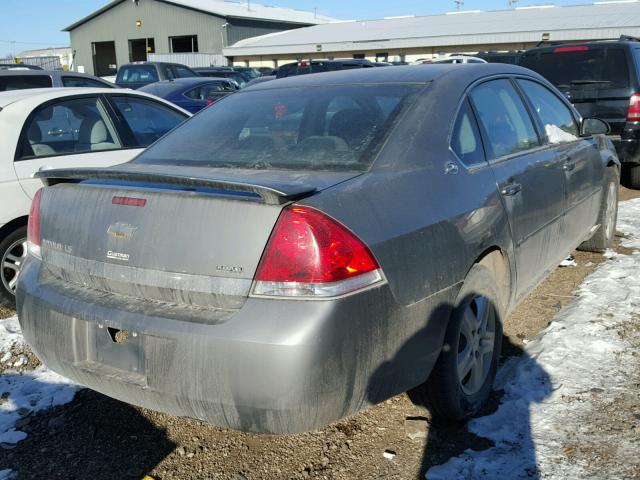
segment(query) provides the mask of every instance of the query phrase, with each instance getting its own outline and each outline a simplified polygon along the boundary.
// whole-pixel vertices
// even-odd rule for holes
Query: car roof
[[[477,79],[488,76],[503,74],[522,74],[542,78],[536,73],[525,68],[508,64],[468,63],[466,64],[432,64],[401,66],[396,66],[385,68],[373,68],[351,69],[301,75],[282,78],[275,82],[264,82],[248,89],[252,90],[263,89],[275,89],[289,87],[299,87],[344,84],[374,84],[397,83],[427,83],[446,75],[449,78],[468,78],[470,83]]]
[[[75,88],[71,87],[59,87],[55,88],[44,88],[15,90],[0,92],[0,109],[16,102],[37,98],[42,103],[55,99],[80,95],[111,94],[122,94],[145,97],[168,104],[175,109],[188,113],[182,109],[153,95],[147,93],[129,89],[111,88],[99,88],[81,87]]]
[[[81,77],[94,79],[99,78],[89,74],[81,73],[72,71],[54,70],[0,70],[0,76],[60,76],[65,75]]]
[[[229,82],[229,79],[225,78],[211,77],[186,77],[175,79],[158,81],[147,85],[137,90],[154,94],[154,88],[159,87],[163,89],[163,94],[171,93],[180,91],[186,88],[188,88],[215,82]]]
[[[166,62],[146,61],[142,61],[138,62],[132,62],[124,64],[119,68],[122,68],[131,66],[154,65],[159,65],[157,66],[166,65],[172,65],[183,66],[189,68],[191,68],[183,64],[172,62]]]
[[[549,45],[543,45],[539,47],[532,48],[522,52],[522,55],[529,55],[539,53],[544,53],[552,51],[559,47],[576,46],[587,46],[595,49],[613,46],[625,48],[640,48],[640,42],[627,40],[613,39],[615,40],[586,41],[584,42],[574,42],[560,43]]]
[[[226,78],[212,77],[184,77],[168,80],[163,80],[155,83],[170,84],[174,84],[177,86],[185,86],[193,84],[209,83],[213,81],[223,81],[227,82],[230,81]]]

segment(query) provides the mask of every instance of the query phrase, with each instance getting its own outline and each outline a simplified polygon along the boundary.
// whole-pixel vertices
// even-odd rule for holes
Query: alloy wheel
[[[607,190],[605,217],[604,218],[605,226],[604,224],[605,231],[605,235],[606,239],[612,239],[614,235],[615,221],[616,193],[616,187],[615,183],[610,183]]]
[[[488,378],[492,363],[496,331],[496,318],[493,305],[488,298],[479,295],[472,298],[463,315],[458,344],[457,362],[458,380],[463,391],[468,395],[472,395],[480,391]]]
[[[5,289],[15,295],[16,286],[21,269],[27,254],[27,243],[25,238],[18,240],[11,244],[7,250],[3,253],[2,260],[2,282]]]

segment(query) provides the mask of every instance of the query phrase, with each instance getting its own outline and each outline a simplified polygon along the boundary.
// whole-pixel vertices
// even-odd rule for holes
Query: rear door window
[[[533,123],[520,97],[513,87],[510,81],[505,79],[486,82],[474,88],[471,93],[471,97],[488,142],[488,148],[491,158],[497,158],[528,150],[540,145]]]
[[[193,77],[197,76],[197,74],[188,68],[183,66],[177,65],[175,67],[174,65],[176,79],[177,78],[186,78]]]
[[[468,100],[465,100],[458,114],[451,137],[451,147],[461,161],[468,166],[473,166],[485,164],[485,157],[482,144],[475,117],[470,107]]]
[[[162,104],[153,100],[130,96],[113,96],[112,99],[131,132],[134,138],[135,146],[140,147],[146,147],[161,137],[180,123],[187,117],[185,115]]]
[[[96,80],[94,80],[89,78],[72,76],[62,76],[62,82],[64,87],[80,87],[103,88],[110,88],[111,86]]]
[[[118,73],[118,83],[150,83],[158,81],[158,75],[155,66],[151,65],[130,65],[122,68],[122,71]]]
[[[217,82],[196,87],[183,94],[192,99],[205,101],[211,99],[218,99],[222,94],[234,91],[236,90],[227,82]]]
[[[602,89],[625,88],[629,87],[629,74],[626,55],[623,48],[592,48],[585,46],[566,46],[553,49],[555,50],[524,55],[521,60],[521,65],[537,72],[547,79],[561,90],[570,89]]]
[[[52,81],[51,77],[44,75],[8,75],[6,76],[0,76],[0,91],[7,91],[24,89],[43,88],[48,88],[52,87]]]
[[[529,100],[534,110],[538,116],[545,131],[548,143],[556,144],[574,141],[578,139],[579,135],[579,129],[569,108],[554,94],[548,89],[542,85],[536,82],[527,80],[519,79],[518,83]]]
[[[88,97],[61,101],[41,107],[31,116],[26,125],[21,147],[21,158],[29,158],[61,155],[119,149],[121,145],[111,121],[100,100],[96,97]]]

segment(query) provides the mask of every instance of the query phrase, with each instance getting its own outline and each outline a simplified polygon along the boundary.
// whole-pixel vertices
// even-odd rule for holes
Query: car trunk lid
[[[283,207],[293,201],[353,177],[359,173],[324,173],[251,171],[232,169],[209,169],[142,165],[102,169],[45,170],[37,174],[49,187],[42,196],[41,249],[43,262],[48,271],[58,279],[92,291],[172,304],[223,309],[240,308],[249,294],[254,274],[274,225]]]

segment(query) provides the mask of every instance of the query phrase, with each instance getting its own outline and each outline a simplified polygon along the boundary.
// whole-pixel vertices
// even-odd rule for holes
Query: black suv
[[[127,64],[121,66],[118,70],[115,83],[118,87],[125,88],[137,89],[143,86],[163,80],[170,80],[178,78],[195,77],[199,76],[195,71],[184,65],[175,63],[153,62],[135,62]]]
[[[337,60],[310,60],[287,64],[280,66],[276,73],[276,78],[281,78],[312,73],[316,73],[339,70],[361,68],[377,67],[374,63],[365,59],[341,59]]]
[[[519,64],[544,76],[566,95],[583,117],[596,117],[607,121],[611,127],[611,137],[623,165],[622,180],[625,185],[635,189],[640,189],[640,39],[623,36],[619,40],[557,45],[534,48],[523,53]]]

